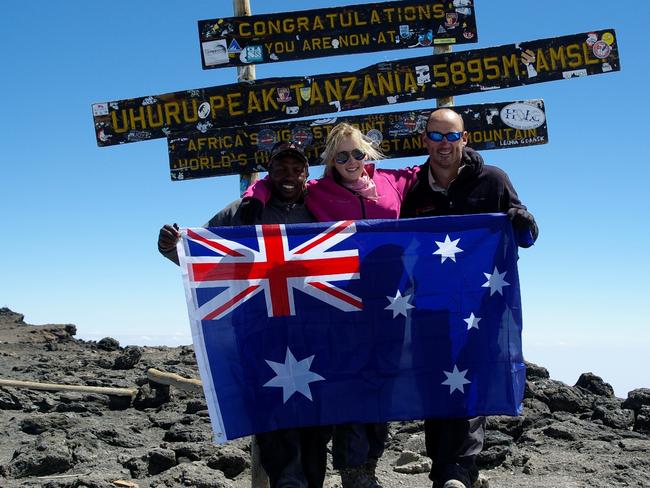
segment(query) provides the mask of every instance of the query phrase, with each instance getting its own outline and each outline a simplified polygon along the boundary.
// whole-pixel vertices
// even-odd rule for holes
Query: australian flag
[[[499,414],[518,415],[526,382],[521,347],[521,307],[517,267],[517,245],[511,223],[504,214],[476,215],[411,219],[185,229],[178,246],[196,354],[217,442],[252,434],[300,426]]]

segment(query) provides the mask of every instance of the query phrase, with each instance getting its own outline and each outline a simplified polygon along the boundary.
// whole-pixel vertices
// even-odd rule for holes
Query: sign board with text
[[[598,31],[487,48],[404,59],[376,64],[357,71],[301,77],[275,78],[96,104],[92,106],[98,146],[105,146],[165,137],[173,130],[206,132],[212,128],[244,125],[332,113],[347,110],[437,98],[620,71],[618,51],[614,29]]]
[[[427,154],[421,136],[431,110],[384,113],[226,128],[212,129],[204,133],[199,132],[170,134],[168,144],[171,179],[177,181],[238,173],[248,173],[266,170],[271,148],[279,141],[293,141],[303,146],[311,165],[323,164],[320,158],[329,132],[338,123],[345,121],[359,128],[366,136],[374,141],[387,158],[408,157],[420,157]],[[540,100],[521,101],[450,107],[462,115],[469,138],[468,146],[478,150],[497,149],[545,144],[548,140],[544,102]]]
[[[477,42],[476,21],[472,0],[403,0],[378,3],[360,4],[348,6],[260,15],[202,20],[198,22],[203,69],[238,66],[339,55],[433,46],[435,44],[451,44]]]

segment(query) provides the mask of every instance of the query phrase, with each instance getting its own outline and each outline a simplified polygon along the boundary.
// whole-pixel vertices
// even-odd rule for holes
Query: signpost
[[[445,0],[403,0],[349,6],[241,17],[222,18],[198,21],[203,69],[208,69],[349,54],[432,46],[438,44],[477,43],[476,19],[473,5]]]
[[[170,130],[195,131],[205,132],[214,127],[234,126],[337,112],[345,110],[444,97],[618,71],[620,66],[614,29],[591,32],[481,49],[411,58],[375,64],[358,71],[300,77],[277,78],[97,104],[93,108],[98,145],[104,146],[165,137]]]
[[[195,132],[172,132],[168,137],[169,158],[171,178],[175,181],[265,170],[272,146],[279,141],[294,141],[303,145],[311,165],[323,164],[319,157],[324,148],[327,136],[336,123],[345,121],[359,128],[365,134],[377,142],[382,151],[388,158],[407,157],[417,157],[427,154],[419,134],[426,128],[426,122],[431,110],[419,111],[407,111],[361,115],[212,129],[205,133]],[[517,102],[503,102],[455,107],[451,107],[464,117],[470,147],[478,150],[499,149],[544,144],[548,142],[547,129],[544,104],[542,100],[528,100]]]
[[[311,164],[320,164],[319,155],[329,132],[338,121],[347,120],[375,140],[388,157],[420,156],[426,153],[420,137],[430,111],[405,111],[339,118],[340,111],[422,100],[437,100],[437,105],[452,108],[463,115],[471,147],[482,150],[543,144],[548,141],[544,101],[535,100],[452,107],[457,95],[620,71],[620,63],[615,31],[610,29],[452,53],[452,44],[477,42],[475,13],[472,0],[402,0],[314,10],[252,16],[249,0],[233,0],[235,17],[198,21],[203,69],[238,66],[238,83],[94,104],[92,108],[98,147],[167,137],[172,181],[240,173],[240,190],[249,185],[268,160],[270,147],[279,140],[293,140],[305,143]],[[308,76],[255,80],[254,64],[431,46],[435,54],[375,64],[356,71]],[[252,443],[251,487],[268,488],[268,480],[260,466],[258,445]],[[277,121],[317,115],[319,120],[302,120],[290,123]]]

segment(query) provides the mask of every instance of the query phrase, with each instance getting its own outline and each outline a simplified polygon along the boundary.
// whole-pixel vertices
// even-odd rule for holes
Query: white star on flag
[[[456,389],[464,393],[464,385],[472,382],[468,380],[464,377],[468,370],[459,371],[456,365],[454,365],[453,372],[449,372],[443,371],[447,378],[446,380],[441,383],[441,384],[450,386],[450,396]]]
[[[313,401],[309,385],[310,382],[324,380],[325,378],[309,370],[314,357],[313,355],[300,361],[297,361],[288,347],[287,348],[285,362],[281,363],[265,360],[277,375],[262,386],[268,387],[281,387],[283,390],[283,403],[286,403],[289,398],[296,392],[303,394],[308,399]]]
[[[432,254],[441,256],[441,263],[444,263],[447,258],[451,259],[452,261],[456,262],[455,254],[464,251],[456,246],[460,240],[460,238],[453,241],[451,241],[449,235],[446,235],[444,242],[435,241],[436,245],[440,248]]]
[[[415,307],[409,303],[411,295],[402,296],[400,291],[397,290],[395,297],[386,296],[386,298],[390,301],[389,305],[385,307],[385,310],[390,310],[394,313],[392,318],[394,318],[398,315],[402,315],[407,316],[407,310],[411,309]]]
[[[511,284],[504,280],[504,276],[507,274],[507,270],[502,273],[499,273],[496,265],[492,274],[488,273],[483,273],[488,281],[481,286],[490,288],[490,296],[497,292],[503,295],[502,288]]]
[[[478,324],[481,319],[480,317],[476,317],[472,312],[468,318],[464,319],[463,319],[467,324],[467,330],[469,330],[473,328],[479,329],[479,328]]]

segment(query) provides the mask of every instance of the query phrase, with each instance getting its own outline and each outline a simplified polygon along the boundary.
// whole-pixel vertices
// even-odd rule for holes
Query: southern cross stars
[[[492,274],[488,273],[483,273],[488,281],[481,286],[490,288],[490,296],[492,296],[495,292],[503,295],[502,288],[511,284],[504,280],[504,278],[507,272],[499,273],[496,265]]]
[[[440,248],[432,254],[441,256],[441,263],[444,263],[447,258],[451,259],[452,261],[456,262],[456,258],[455,254],[464,251],[456,246],[461,238],[451,241],[449,235],[446,235],[444,242],[435,241],[436,245]]]
[[[308,399],[313,401],[309,385],[309,383],[316,381],[324,380],[325,378],[309,370],[314,357],[313,355],[300,361],[297,361],[288,347],[287,348],[285,362],[282,363],[266,360],[267,363],[274,371],[277,375],[262,386],[268,387],[281,387],[283,390],[283,403],[286,403],[289,398],[296,392],[303,394]]]
[[[472,312],[468,318],[464,319],[463,319],[467,324],[467,330],[469,330],[473,328],[479,329],[479,328],[478,324],[481,319],[480,317],[476,317]]]
[[[407,310],[411,309],[415,307],[409,303],[411,295],[402,296],[400,291],[397,290],[395,297],[386,296],[386,298],[390,301],[389,305],[385,307],[385,310],[391,310],[393,313],[393,319],[398,315],[402,315],[407,316]]]
[[[464,385],[472,382],[464,378],[468,370],[459,371],[455,364],[452,372],[443,371],[447,378],[446,380],[441,383],[441,384],[450,386],[450,396],[456,389],[464,393]]]

